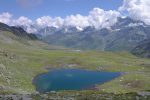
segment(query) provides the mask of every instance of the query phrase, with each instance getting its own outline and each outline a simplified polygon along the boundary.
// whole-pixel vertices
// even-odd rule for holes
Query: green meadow
[[[61,68],[79,68],[89,70],[107,71],[114,72],[123,72],[124,74],[118,78],[109,82],[105,83],[101,85],[97,85],[98,90],[101,91],[111,93],[121,93],[136,92],[146,90],[150,90],[150,59],[142,58],[137,57],[127,52],[112,52],[90,51],[83,51],[68,49],[61,47],[54,46],[48,45],[45,43],[38,41],[36,41],[21,39],[8,32],[3,32],[0,37],[0,85],[1,93],[34,93],[36,92],[35,87],[32,83],[33,78],[37,75],[43,73],[48,72],[49,70]]]

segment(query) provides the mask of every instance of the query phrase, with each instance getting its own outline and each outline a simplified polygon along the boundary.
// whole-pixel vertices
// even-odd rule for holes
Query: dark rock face
[[[74,27],[70,27],[66,29],[64,28],[60,29],[49,27],[48,29],[48,27],[43,31],[44,29],[38,32],[40,33],[45,32],[43,38],[42,36],[42,40],[47,42],[50,44],[64,46],[71,48],[84,49],[98,50],[107,51],[130,51],[140,42],[146,39],[150,38],[150,26],[140,21],[136,21],[130,18],[118,18],[118,22],[116,24],[109,28],[105,28],[101,29],[98,30],[93,27],[87,27],[85,28],[81,31],[78,30]]]
[[[36,35],[32,34],[28,34],[25,30],[20,27],[16,27],[12,26],[12,27],[2,23],[0,23],[0,30],[2,31],[6,31],[11,32],[15,35],[21,38],[27,39],[30,40],[36,40],[37,39]]]
[[[150,58],[150,40],[145,40],[143,41],[142,41],[139,45],[135,47],[132,51],[133,54],[138,56]]]

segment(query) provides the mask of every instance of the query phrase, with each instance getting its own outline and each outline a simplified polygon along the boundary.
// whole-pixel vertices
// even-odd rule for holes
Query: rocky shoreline
[[[150,92],[144,91],[146,92],[132,93],[121,94],[107,93],[100,93],[92,92],[94,93],[89,92],[85,93],[87,92],[82,93],[78,92],[53,92],[45,94],[38,94],[40,93],[34,94],[6,94],[0,95],[0,100],[150,100]]]

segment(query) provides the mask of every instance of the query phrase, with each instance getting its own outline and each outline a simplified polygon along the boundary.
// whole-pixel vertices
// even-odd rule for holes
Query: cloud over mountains
[[[0,14],[0,22],[7,24],[10,24],[11,20],[12,21],[11,17],[12,19],[12,15],[9,13],[8,12]]]
[[[108,11],[104,11],[103,9],[97,8],[95,8],[91,11],[90,11],[88,16],[84,16],[80,15],[81,14],[67,16],[66,18],[57,17],[53,18],[49,16],[45,16],[38,18],[34,21],[33,21],[26,17],[22,16],[17,19],[13,19],[12,15],[8,13],[2,13],[0,16],[0,21],[7,24],[11,25],[20,26],[28,26],[27,31],[29,31],[28,28],[30,28],[31,25],[34,25],[38,27],[42,27],[51,26],[59,28],[63,27],[67,27],[71,26],[76,27],[79,29],[80,29],[84,28],[88,26],[92,26],[98,29],[100,28],[107,27],[111,26],[112,25],[117,22],[117,17],[121,16],[119,15],[121,14],[117,11],[111,11],[113,10]],[[30,31],[32,32],[31,29]]]
[[[129,16],[135,19],[143,21],[147,24],[150,24],[150,12],[149,14],[150,6],[150,0],[124,0],[123,5],[118,9],[122,12],[128,12]]]
[[[0,14],[0,22],[2,22],[6,24],[18,26],[26,26],[28,32],[32,32],[37,31],[34,29],[30,27],[33,25],[37,27],[42,27],[51,26],[59,28],[64,27],[72,26],[82,30],[82,28],[89,26],[92,26],[98,29],[101,28],[103,28],[111,26],[117,22],[117,17],[121,17],[124,12],[125,12],[131,17],[134,19],[143,21],[147,24],[150,24],[150,15],[149,11],[150,7],[150,0],[124,0],[123,5],[116,10],[112,10],[106,11],[102,9],[98,8],[93,8],[95,9],[91,10],[87,16],[80,15],[80,14],[75,15],[71,15],[64,17],[66,18],[57,17],[53,18],[50,16],[45,16],[38,18],[37,19],[33,21],[30,19],[24,16],[19,17],[18,19],[14,19],[12,15],[12,14],[5,12],[7,13],[4,13]]]

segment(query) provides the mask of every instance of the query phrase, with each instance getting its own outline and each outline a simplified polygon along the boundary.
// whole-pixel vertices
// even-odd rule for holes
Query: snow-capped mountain
[[[150,38],[150,26],[145,24],[144,22],[136,20],[134,20],[128,17],[122,18],[119,17],[117,23],[116,23],[110,27],[97,29],[93,27],[89,26],[82,29],[78,27],[74,27],[70,26],[71,27],[65,27],[59,28],[53,27],[37,28],[37,32],[36,30],[35,34],[40,34],[42,40],[47,42],[50,44],[65,46],[70,48],[87,49],[91,49],[100,50],[105,51],[103,50],[110,51],[131,50],[140,42],[146,39]]]

